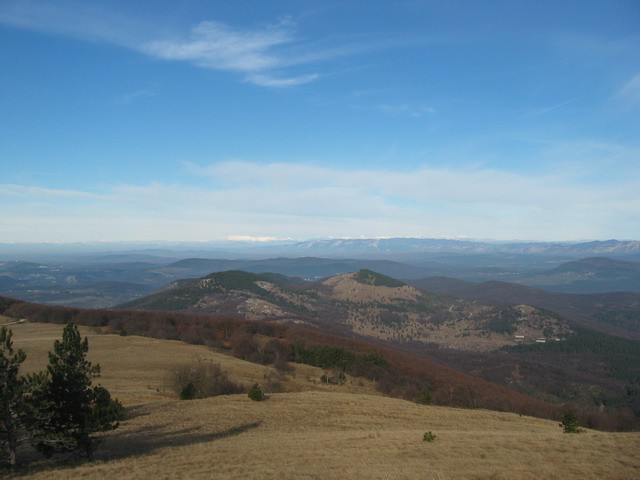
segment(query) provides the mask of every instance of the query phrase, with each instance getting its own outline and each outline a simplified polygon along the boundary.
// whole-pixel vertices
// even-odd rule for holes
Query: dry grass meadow
[[[640,479],[640,433],[610,433],[591,431],[576,435],[563,434],[556,422],[482,410],[469,410],[424,406],[373,394],[372,385],[355,381],[343,387],[321,385],[316,379],[323,371],[299,364],[283,383],[288,393],[270,394],[266,402],[253,402],[244,394],[189,401],[177,401],[167,382],[171,371],[179,365],[197,360],[219,362],[233,380],[248,384],[262,382],[269,369],[196,346],[132,336],[94,335],[86,328],[80,331],[89,336],[90,359],[101,364],[103,376],[98,380],[128,407],[127,417],[116,431],[106,434],[93,462],[71,463],[41,460],[25,447],[22,458],[31,461],[29,468],[18,471],[14,476],[47,479],[70,478],[171,478],[317,479]],[[12,326],[15,343],[29,354],[24,371],[42,368],[54,339],[60,337],[62,326],[24,323]],[[435,442],[423,442],[422,435],[431,430],[436,436]]]

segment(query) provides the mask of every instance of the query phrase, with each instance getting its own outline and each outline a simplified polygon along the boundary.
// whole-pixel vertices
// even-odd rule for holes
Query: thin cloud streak
[[[618,101],[626,103],[627,105],[640,106],[640,73],[629,80],[621,90],[617,93],[615,97]]]
[[[143,99],[157,96],[158,94],[152,91],[148,90],[139,90],[123,95],[117,99],[117,103],[121,105],[129,105],[135,102]]]
[[[277,88],[284,88],[294,86],[301,85],[315,81],[320,76],[316,74],[309,74],[296,77],[286,78],[274,78],[268,75],[257,74],[246,75],[245,80],[248,82],[259,86]]]
[[[405,198],[413,202],[458,203],[470,202],[530,204],[546,205],[597,194],[571,185],[571,179],[554,175],[534,177],[496,170],[456,170],[425,167],[405,172],[386,170],[342,170],[311,165],[278,163],[260,164],[235,160],[203,167],[189,166],[192,173],[208,177],[227,189],[233,189],[241,186],[262,189],[285,190],[294,185],[301,191],[311,191],[315,189],[332,187],[347,191],[355,191],[387,197]]]
[[[395,115],[404,115],[412,117],[421,117],[425,115],[432,115],[436,113],[436,109],[432,107],[418,107],[407,104],[380,104],[375,106],[376,109],[384,113]]]
[[[48,188],[11,184],[0,184],[0,197],[4,196],[9,197],[36,199],[91,199],[95,200],[100,198],[100,195],[75,190]]]
[[[5,0],[0,11],[0,23],[16,27],[35,31],[75,37],[86,41],[105,42],[125,47],[132,48],[146,36],[151,34],[156,28],[150,26],[145,22],[139,22],[116,14],[98,7],[81,2],[67,3],[68,7],[50,2],[36,2],[28,0]]]
[[[535,110],[524,116],[524,118],[532,118],[540,116],[553,111],[567,105],[573,103],[579,99],[575,98],[551,106]]]

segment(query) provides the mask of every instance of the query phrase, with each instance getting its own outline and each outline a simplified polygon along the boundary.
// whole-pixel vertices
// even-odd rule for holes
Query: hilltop
[[[256,274],[240,271],[219,272],[197,279],[174,282],[155,294],[124,304],[122,308],[181,311],[185,312],[236,315],[250,319],[304,323],[343,332],[347,331],[384,340],[425,342],[471,350],[490,350],[517,343],[515,335],[523,336],[528,343],[540,338],[560,339],[571,333],[572,329],[555,315],[527,305],[496,307],[424,292],[391,277],[366,269],[334,276],[315,282],[299,282],[281,275],[271,274]]]

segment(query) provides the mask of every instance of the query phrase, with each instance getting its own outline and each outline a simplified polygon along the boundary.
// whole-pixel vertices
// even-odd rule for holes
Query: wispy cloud
[[[254,241],[276,238],[291,238],[379,236],[463,236],[485,238],[573,239],[610,237],[633,238],[640,227],[637,213],[640,209],[640,179],[635,175],[625,175],[622,181],[600,183],[583,181],[583,172],[550,173],[538,175],[526,175],[502,170],[479,168],[438,168],[426,166],[402,172],[383,169],[332,167],[308,164],[260,163],[236,160],[203,166],[189,164],[189,172],[210,182],[198,185],[157,183],[108,185],[100,191],[79,191],[18,185],[0,185],[0,203],[12,206],[0,211],[0,241],[25,241],[35,237],[50,240],[204,240],[232,238]]]
[[[524,115],[524,118],[532,118],[540,116],[551,112],[572,103],[578,100],[577,98],[567,100],[550,106],[534,110]]]
[[[0,5],[0,23],[20,28],[43,32],[70,36],[84,40],[104,42],[132,48],[153,32],[154,28],[149,24],[126,17],[87,2],[46,2],[30,0],[5,0]]]
[[[243,72],[252,72],[268,70],[280,67],[283,62],[271,51],[274,47],[292,42],[293,38],[287,24],[276,25],[260,31],[242,30],[235,30],[222,23],[213,21],[206,21],[200,23],[191,29],[190,33],[184,38],[156,40],[141,45],[140,49],[149,54],[163,59],[188,61],[202,67]]]
[[[468,204],[469,206],[488,205],[536,206],[536,208],[554,210],[559,204],[572,205],[576,200],[601,199],[612,192],[598,185],[589,190],[584,188],[582,172],[562,175],[556,174],[533,176],[495,169],[469,168],[458,169],[423,167],[407,171],[397,171],[382,169],[346,169],[323,167],[314,165],[277,163],[261,164],[235,160],[202,167],[192,166],[191,172],[210,178],[227,192],[238,190],[244,190],[288,192],[291,198],[298,197],[301,204],[306,204],[305,196],[324,194],[349,197],[376,198],[378,204],[393,205],[400,199],[402,203],[419,209],[429,205],[448,206]],[[635,196],[633,189],[640,183],[640,179],[626,192],[629,197]],[[625,191],[624,185],[617,184],[615,189],[621,196]]]
[[[0,196],[15,197],[20,197],[32,199],[72,199],[81,200],[96,199],[100,197],[91,193],[74,190],[64,189],[46,188],[34,186],[11,184],[0,184]]]
[[[150,90],[139,90],[132,92],[121,96],[116,99],[117,103],[121,105],[128,105],[142,99],[153,97],[159,95],[155,92]]]
[[[319,48],[310,43],[302,42],[297,38],[293,22],[287,19],[258,28],[237,28],[219,21],[210,20],[197,23],[186,32],[174,31],[152,23],[139,21],[116,14],[96,6],[73,2],[57,4],[41,2],[8,0],[0,9],[0,22],[15,27],[75,37],[86,41],[103,42],[119,45],[162,60],[186,62],[197,67],[243,74],[243,81],[268,88],[286,88],[313,82],[319,78],[318,72],[311,72],[291,74],[290,68],[305,65],[313,65],[346,55],[353,55],[373,45],[336,45]]]
[[[615,97],[617,101],[624,102],[624,103],[630,106],[640,106],[640,73],[629,80],[618,92]]]
[[[284,21],[259,29],[235,29],[220,22],[212,21],[205,21],[194,26],[188,34],[172,38],[151,41],[138,46],[139,50],[152,56],[166,60],[185,61],[202,68],[243,73],[245,82],[264,87],[277,88],[291,87],[312,82],[320,76],[316,73],[308,73],[300,75],[289,75],[286,70],[290,67],[311,62],[307,56],[294,55],[283,50],[283,47],[297,46],[304,49],[295,38],[293,24],[289,21]],[[317,52],[318,58],[326,59],[327,55]]]
[[[640,43],[640,34],[611,37],[580,31],[566,31],[558,34],[549,36],[548,41],[550,46],[561,50],[568,55],[573,56],[577,56],[591,59],[596,58],[603,58],[627,55],[633,52],[638,52]]]
[[[425,115],[432,115],[436,113],[436,109],[432,107],[418,106],[407,104],[393,104],[385,103],[376,105],[375,108],[380,111],[388,114],[415,117],[421,117]]]
[[[380,169],[332,167],[308,164],[260,163],[235,160],[203,166],[188,164],[189,172],[211,182],[200,186],[155,182],[140,185],[124,184],[107,187],[99,192],[47,189],[15,185],[0,185],[0,203],[12,205],[0,212],[0,241],[25,241],[35,237],[50,240],[204,240],[234,238],[256,241],[267,238],[292,238],[378,236],[465,236],[483,238],[573,239],[610,237],[633,238],[640,228],[637,213],[640,209],[640,178],[628,174],[621,182],[583,183],[582,172],[533,176],[492,169],[437,168],[426,166],[402,172]]]
[[[315,80],[319,77],[317,74],[310,74],[287,78],[275,78],[269,75],[261,74],[250,74],[245,77],[245,80],[256,85],[266,87],[281,88],[294,86],[309,83]]]

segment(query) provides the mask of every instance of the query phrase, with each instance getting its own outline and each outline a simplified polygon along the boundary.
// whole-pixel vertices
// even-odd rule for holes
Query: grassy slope
[[[179,341],[161,340],[143,337],[94,334],[89,327],[80,327],[81,334],[89,338],[89,360],[101,365],[101,377],[95,381],[104,386],[125,405],[154,401],[176,399],[171,387],[171,374],[176,367],[196,361],[209,361],[220,364],[233,380],[249,386],[256,382],[264,384],[266,374],[275,374],[274,367],[257,365],[223,353],[215,352],[203,346],[190,345]],[[23,365],[22,373],[30,373],[44,368],[54,340],[61,337],[63,325],[32,323],[24,323],[10,326],[14,333],[14,347],[25,349],[28,358]],[[295,365],[295,369],[282,383],[287,391],[338,389],[338,387],[323,384],[318,380],[323,373],[322,369],[305,365]],[[372,394],[376,392],[373,383],[365,379],[359,379],[344,386],[348,391]]]
[[[314,391],[274,394],[265,402],[256,403],[241,395],[184,402],[171,399],[169,392],[163,392],[167,373],[173,366],[194,359],[213,359],[230,372],[232,378],[246,383],[263,380],[264,368],[199,347],[143,337],[90,336],[90,358],[103,366],[102,383],[129,405],[129,418],[100,445],[95,462],[62,467],[48,461],[35,461],[29,469],[17,474],[37,478],[365,478],[483,479],[542,478],[638,478],[640,474],[640,434],[618,434],[589,431],[579,435],[564,435],[555,422],[496,412],[420,406],[409,402],[360,393],[346,394],[344,387],[322,387],[306,379],[320,371],[298,364],[287,388]],[[42,368],[54,338],[59,338],[62,327],[58,325],[24,324],[13,326],[15,343],[27,351],[29,358],[26,369]],[[422,433],[433,431],[438,437],[434,443],[422,442]],[[347,388],[369,392],[370,387],[353,385]]]

